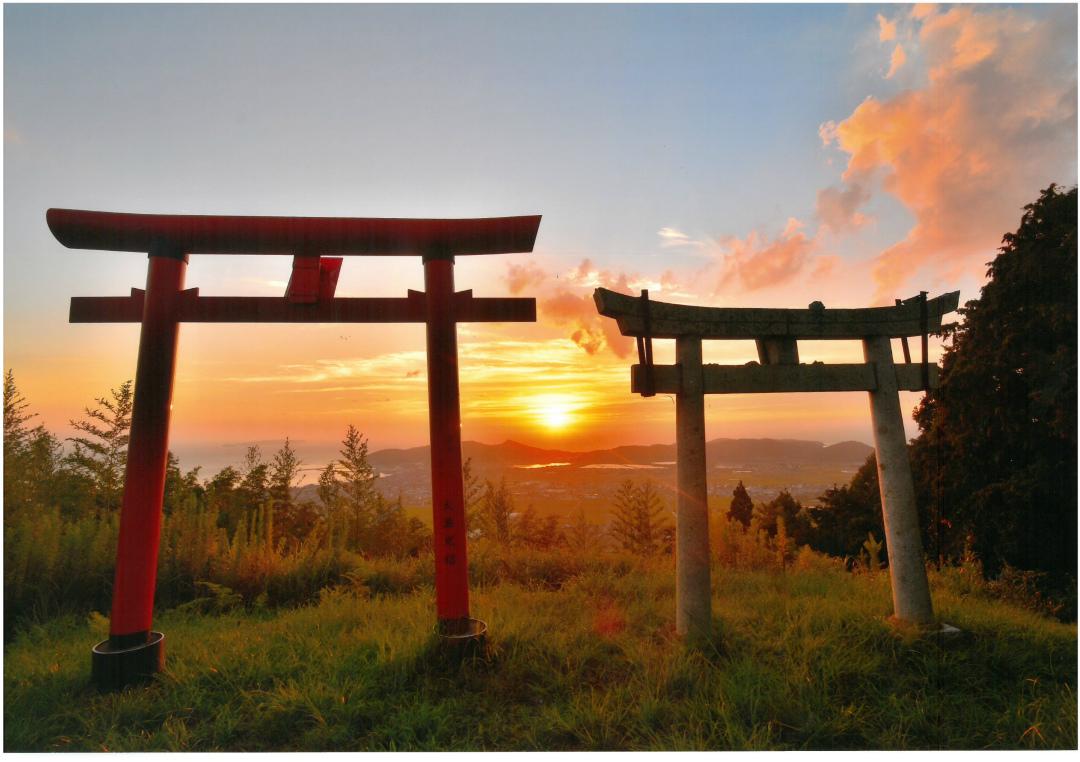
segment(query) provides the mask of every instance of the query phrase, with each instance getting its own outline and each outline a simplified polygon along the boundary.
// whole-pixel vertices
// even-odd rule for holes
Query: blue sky
[[[8,6],[4,7],[4,234],[5,362],[49,424],[59,428],[85,404],[134,372],[134,326],[68,326],[67,299],[76,294],[121,294],[145,280],[145,260],[134,254],[67,251],[52,239],[43,221],[49,206],[138,212],[371,216],[486,216],[543,213],[535,255],[460,262],[457,282],[490,296],[507,292],[507,265],[534,262],[538,272],[524,292],[542,300],[540,325],[475,333],[475,340],[567,341],[575,326],[600,331],[588,318],[544,310],[545,296],[606,277],[571,277],[585,258],[597,272],[638,274],[627,282],[651,282],[672,271],[686,302],[800,307],[818,297],[835,306],[860,306],[882,297],[870,273],[877,256],[915,231],[929,202],[895,189],[909,173],[903,151],[869,173],[859,212],[868,222],[826,235],[816,214],[821,190],[856,186],[844,173],[867,149],[852,136],[824,144],[820,129],[829,122],[861,126],[866,99],[900,110],[911,92],[944,113],[949,99],[929,74],[943,60],[956,71],[949,87],[979,81],[943,35],[967,28],[994,48],[977,76],[1009,78],[1024,55],[1022,39],[1045,39],[1053,87],[1072,92],[1072,121],[1058,114],[1039,158],[1002,165],[1016,187],[985,223],[990,237],[964,243],[959,270],[922,262],[890,295],[957,289],[973,298],[996,241],[1019,221],[1020,208],[1050,181],[1075,183],[1076,7],[985,7],[912,13],[911,6],[839,5],[695,6]],[[237,371],[262,378],[285,366],[381,356],[423,348],[420,332],[410,325],[377,332],[350,326],[351,345],[299,328],[190,326],[184,329],[176,400],[226,406],[208,388],[234,383]],[[289,272],[286,258],[203,257],[192,262],[187,281],[207,293],[279,293]],[[869,438],[864,399],[830,423],[785,424],[769,412],[753,424],[757,401],[739,400],[739,435],[814,434],[820,439]],[[419,265],[372,260],[345,264],[339,294],[395,296],[422,285]],[[420,444],[425,430],[372,422],[373,444]],[[627,368],[613,346],[579,355],[583,366]],[[239,436],[259,437],[305,423],[284,413],[279,427],[255,419]],[[647,441],[671,441],[666,411],[639,434]],[[594,444],[626,433],[603,427],[564,444]],[[774,240],[796,247],[774,263],[755,259]],[[1027,61],[1023,76],[1001,85],[1023,94],[1040,71]],[[735,271],[757,262],[777,281],[762,285]],[[201,424],[177,414],[178,437],[196,442]],[[889,78],[890,52],[902,45],[909,62]],[[1008,153],[1014,136],[993,134],[989,152]],[[472,433],[487,441],[515,431],[481,425]],[[766,403],[796,416],[807,402]],[[289,391],[284,380],[263,398],[265,406]],[[665,227],[684,236],[675,245],[657,234]],[[731,271],[726,292],[710,285]],[[609,392],[628,397],[628,380]]]

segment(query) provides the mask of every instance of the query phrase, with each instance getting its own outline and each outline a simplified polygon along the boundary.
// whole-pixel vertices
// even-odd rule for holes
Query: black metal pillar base
[[[436,626],[436,632],[443,650],[447,656],[462,658],[466,658],[480,655],[484,653],[486,643],[487,625],[481,620],[469,618],[454,620],[442,620]]]
[[[156,674],[164,668],[165,653],[164,648],[164,633],[152,631],[139,636],[143,642],[131,641],[129,635],[122,638],[111,638],[94,645],[92,652],[92,683],[101,692],[116,691],[128,686],[150,682]]]

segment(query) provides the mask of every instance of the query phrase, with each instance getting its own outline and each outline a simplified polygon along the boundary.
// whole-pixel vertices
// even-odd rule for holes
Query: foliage
[[[293,505],[292,490],[298,481],[301,463],[287,436],[284,443],[275,455],[269,473],[269,492],[276,508],[285,513]]]
[[[818,500],[818,505],[808,508],[808,517],[812,525],[807,543],[816,550],[840,557],[857,557],[869,532],[884,537],[884,531],[875,455],[871,454],[853,477],[849,484],[828,489]]]
[[[238,489],[241,502],[248,506],[260,505],[270,498],[269,489],[269,465],[263,462],[260,448],[256,445],[251,445],[246,449],[243,463],[241,467],[241,481]]]
[[[619,547],[635,555],[650,556],[663,552],[671,552],[673,540],[670,523],[666,519],[666,509],[651,480],[647,480],[640,486],[636,486],[632,480],[626,480],[614,495],[614,510],[610,532]]]
[[[371,528],[375,489],[374,484],[377,476],[367,459],[368,451],[368,441],[351,423],[342,442],[341,457],[337,464],[336,473],[340,480],[340,487],[343,507],[349,514],[351,521],[352,541],[356,544],[360,543],[364,534]]]
[[[85,477],[93,492],[94,503],[100,512],[109,512],[119,508],[121,500],[133,401],[132,381],[128,380],[110,392],[110,396],[96,399],[96,407],[84,409],[88,420],[71,421],[71,426],[82,434],[68,439],[75,444],[73,450],[66,458],[66,462],[77,473]]]
[[[753,502],[746,488],[740,479],[732,494],[732,498],[728,512],[728,518],[740,522],[745,527],[749,527],[753,516]]]
[[[17,388],[13,373],[9,368],[4,377],[4,419],[3,442],[4,481],[3,488],[4,500],[9,510],[24,508],[40,510],[56,502],[63,491],[56,477],[61,465],[61,444],[41,423],[33,428],[26,424],[38,415],[29,411],[29,403]]]
[[[868,532],[867,538],[863,543],[863,548],[866,552],[867,556],[867,567],[872,573],[881,569],[881,551],[883,547],[883,542],[875,538],[873,532]]]
[[[467,528],[471,533],[479,520],[478,511],[485,493],[485,485],[482,485],[479,478],[473,469],[471,458],[467,458],[463,464],[463,494]]]
[[[166,479],[163,500],[163,510],[166,514],[170,513],[179,506],[190,500],[194,500],[200,503],[204,502],[206,498],[206,490],[199,482],[199,473],[202,467],[195,467],[186,474],[181,473],[178,460],[170,450],[167,455]]]
[[[324,512],[328,513],[336,511],[340,505],[341,495],[341,485],[337,473],[336,462],[330,461],[320,473],[318,481],[317,493]]]
[[[965,321],[943,331],[950,342],[943,355],[940,387],[928,394],[915,413],[921,432],[914,444],[913,457],[931,534],[941,534],[941,552],[955,558],[969,542],[992,577],[1005,565],[1046,572],[1061,581],[1072,579],[1076,569],[1077,503],[1077,192],[1051,186],[1026,208],[1017,232],[1005,234],[1000,252],[988,268],[989,280],[977,300],[968,302],[961,311]]]
[[[563,536],[567,549],[573,552],[579,552],[587,550],[594,550],[603,544],[604,528],[589,521],[584,508],[578,508],[571,523],[564,529]]]
[[[780,491],[774,499],[766,503],[754,505],[750,530],[764,532],[771,538],[776,536],[782,523],[786,537],[798,544],[804,544],[809,541],[810,529],[810,521],[808,512],[797,499],[792,496],[787,489]]]
[[[475,530],[477,535],[508,546],[511,541],[511,519],[516,510],[504,477],[497,485],[490,481],[486,482],[483,494],[474,513]]]
[[[286,436],[284,444],[275,455],[270,468],[268,484],[270,496],[276,515],[277,537],[294,546],[310,535],[319,521],[319,515],[314,504],[307,501],[296,502],[293,497],[293,489],[298,483],[302,463]]]

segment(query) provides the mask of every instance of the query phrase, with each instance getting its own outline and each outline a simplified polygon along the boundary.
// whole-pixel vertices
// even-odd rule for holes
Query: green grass
[[[486,656],[459,664],[447,661],[432,641],[433,593],[427,585],[372,597],[364,587],[325,592],[317,605],[287,610],[236,610],[215,616],[175,610],[161,614],[155,625],[167,633],[168,669],[152,686],[101,696],[89,688],[89,646],[105,634],[103,617],[55,619],[21,633],[5,650],[5,750],[237,750],[888,749],[1077,748],[1076,628],[988,598],[948,573],[933,578],[935,602],[940,618],[963,629],[963,637],[944,643],[898,631],[887,623],[890,603],[887,574],[851,576],[815,558],[793,573],[714,570],[715,635],[711,642],[687,647],[673,633],[674,583],[670,558],[648,564],[594,563],[557,587],[504,580],[473,591],[472,611],[491,628]]]

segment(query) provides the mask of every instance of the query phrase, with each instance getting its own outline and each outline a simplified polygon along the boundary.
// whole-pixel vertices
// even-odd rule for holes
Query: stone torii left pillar
[[[454,256],[532,251],[541,217],[535,216],[470,219],[405,219],[250,217],[128,214],[50,209],[46,219],[56,239],[69,248],[143,252],[149,255],[147,286],[124,297],[74,297],[71,304],[70,322],[137,322],[142,324],[116,568],[109,638],[93,648],[92,676],[99,689],[113,689],[149,678],[164,666],[164,634],[151,630],[178,330],[180,322],[426,323],[438,633],[450,643],[470,642],[487,628],[469,615],[465,520],[462,472],[456,326],[457,322],[534,322],[535,300],[527,298],[474,298],[471,291],[454,292]],[[186,265],[190,254],[292,254],[292,274],[284,297],[202,297],[196,289],[183,290]],[[405,298],[342,298],[334,296],[342,258],[321,255],[421,255],[424,260],[426,293],[410,291]]]

